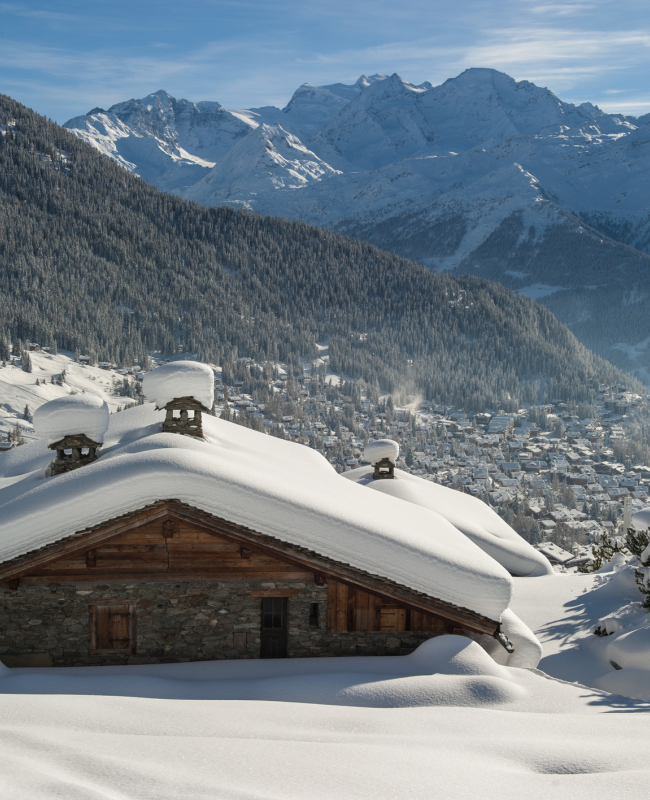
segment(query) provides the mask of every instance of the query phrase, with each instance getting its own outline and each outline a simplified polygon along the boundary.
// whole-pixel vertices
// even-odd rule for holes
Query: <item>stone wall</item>
[[[407,654],[434,633],[336,633],[326,631],[327,587],[316,586],[313,582],[195,581],[148,580],[140,582],[101,584],[21,584],[17,590],[10,590],[5,583],[0,588],[0,659],[8,666],[62,666],[154,663],[247,658],[259,658],[260,648],[261,598],[252,595],[253,590],[276,589],[297,590],[298,594],[288,599],[289,624],[288,657]],[[105,600],[136,603],[136,648],[135,655],[111,656],[89,656],[89,600]],[[310,606],[319,603],[318,625],[310,624]]]

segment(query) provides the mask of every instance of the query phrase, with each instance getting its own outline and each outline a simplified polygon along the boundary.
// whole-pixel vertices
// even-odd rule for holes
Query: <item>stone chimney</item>
[[[44,404],[35,411],[33,417],[34,426],[39,437],[46,440],[48,448],[56,451],[56,457],[51,463],[49,469],[51,475],[56,475],[86,466],[97,459],[97,450],[101,447],[105,433],[108,427],[109,416],[108,407],[102,399],[92,395],[81,394],[61,397]]]
[[[176,398],[167,403],[164,407],[166,414],[162,427],[163,432],[186,434],[203,438],[202,417],[202,412],[209,412],[210,410],[191,396]]]
[[[162,426],[162,432],[181,434],[204,438],[202,419],[203,412],[210,413],[214,400],[214,372],[208,365],[190,361],[178,361],[161,365],[145,375],[143,381],[143,390],[148,399],[154,402],[157,410],[165,410],[166,414]]]
[[[372,477],[376,480],[379,479],[393,479],[395,466],[399,455],[399,444],[393,440],[385,439],[379,439],[368,443],[364,450],[364,459],[370,463],[374,468]]]
[[[50,471],[53,476],[82,467],[97,459],[96,450],[101,447],[101,443],[92,440],[84,434],[65,435],[61,440],[48,445],[49,449],[56,450],[56,458],[51,462]]]

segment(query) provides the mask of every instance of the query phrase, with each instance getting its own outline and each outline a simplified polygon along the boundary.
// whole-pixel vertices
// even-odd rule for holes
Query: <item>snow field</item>
[[[516,579],[512,609],[528,623],[541,643],[543,652],[538,668],[559,679],[591,686],[614,694],[623,695],[643,701],[650,701],[650,614],[641,609],[642,598],[635,580],[635,569],[633,565],[605,566],[598,574],[560,574],[532,579]],[[610,635],[598,636],[593,633],[597,629],[611,631]]]
[[[429,665],[442,672],[420,677],[345,672],[344,663],[331,663],[331,673],[309,674],[310,659],[293,661],[290,677],[271,677],[288,666],[274,661],[59,670],[11,670],[21,675],[0,681],[0,743],[3,767],[0,782],[5,794],[31,798],[136,798],[144,800],[215,797],[236,800],[350,799],[359,800],[447,797],[459,800],[483,798],[547,800],[554,797],[644,798],[650,771],[637,752],[647,733],[647,714],[632,713],[650,708],[524,671],[497,667],[476,644],[458,637],[442,637],[430,641]],[[228,671],[255,666],[257,679],[249,668],[239,680],[223,681],[219,698],[235,687],[252,699],[215,699],[215,682],[204,680],[208,671]],[[488,693],[500,682],[517,690]],[[325,662],[376,661],[380,659],[321,659]],[[68,673],[55,689],[53,672]],[[415,660],[411,656],[384,659],[403,663]],[[155,679],[167,668],[174,680]],[[412,703],[418,691],[425,703]],[[512,677],[495,677],[496,670]]]
[[[135,402],[130,397],[115,396],[115,385],[117,380],[123,383],[124,377],[113,370],[106,370],[76,363],[72,358],[72,354],[62,351],[53,356],[39,351],[30,353],[33,373],[26,373],[18,366],[0,367],[0,433],[3,439],[18,425],[24,439],[31,440],[37,437],[31,421],[22,419],[26,405],[31,415],[45,402],[75,393],[93,395],[105,401],[111,413]],[[51,377],[56,378],[65,371],[65,383],[61,386],[51,383]]]

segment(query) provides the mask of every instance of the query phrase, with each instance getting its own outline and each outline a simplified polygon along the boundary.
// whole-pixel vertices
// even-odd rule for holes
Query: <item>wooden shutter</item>
[[[394,632],[405,631],[406,625],[406,609],[397,607],[384,606],[380,608],[380,631],[385,632]]]
[[[131,654],[135,652],[135,605],[127,602],[111,601],[101,601],[90,605],[90,649],[91,655],[112,655]]]

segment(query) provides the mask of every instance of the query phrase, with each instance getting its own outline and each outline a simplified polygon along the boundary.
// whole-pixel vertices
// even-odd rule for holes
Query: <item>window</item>
[[[122,655],[135,653],[136,640],[135,635],[135,604],[123,601],[102,600],[91,604],[90,609],[90,655]]]
[[[309,616],[309,627],[319,627],[319,603],[310,603]]]

